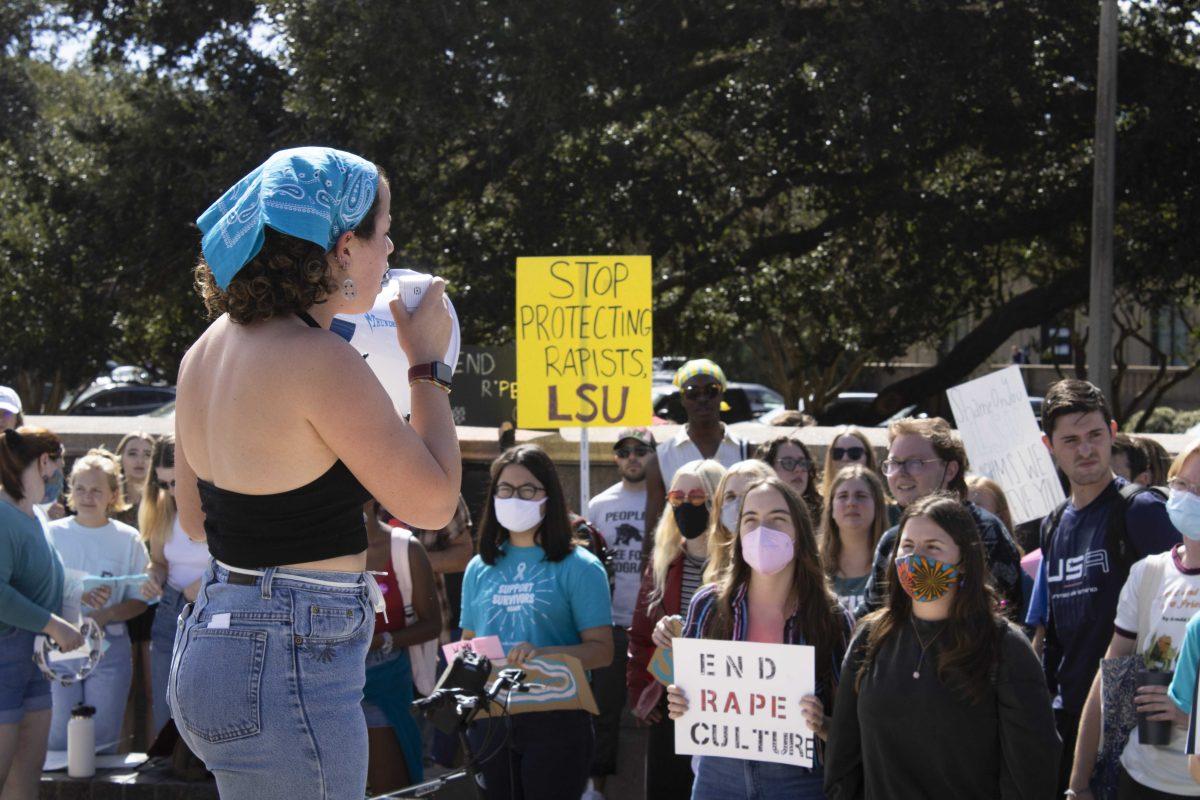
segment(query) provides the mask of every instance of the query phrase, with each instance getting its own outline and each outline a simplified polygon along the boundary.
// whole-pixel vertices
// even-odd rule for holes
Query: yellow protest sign
[[[567,256],[517,258],[516,324],[518,401],[517,408],[518,426],[525,428],[591,427],[645,425],[651,422],[652,328],[651,258],[647,256]]]

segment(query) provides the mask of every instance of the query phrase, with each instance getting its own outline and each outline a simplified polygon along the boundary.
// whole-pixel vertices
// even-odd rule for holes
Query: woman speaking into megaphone
[[[448,397],[452,365],[444,363],[453,327],[443,280],[435,279],[411,312],[399,298],[389,306],[398,346],[407,359],[412,420],[406,423],[387,388],[349,342],[329,329],[336,315],[363,315],[372,309],[388,268],[391,194],[376,164],[331,148],[306,147],[278,152],[232,187],[197,220],[204,239],[196,281],[214,321],[189,350],[179,371],[176,412],[176,496],[181,524],[191,538],[206,537],[213,559],[194,603],[183,607],[167,695],[179,732],[215,775],[223,798],[362,797],[365,791],[367,733],[361,709],[365,657],[381,595],[365,568],[366,534],[361,507],[370,496],[415,527],[438,529],[453,518],[460,489],[461,463]]]

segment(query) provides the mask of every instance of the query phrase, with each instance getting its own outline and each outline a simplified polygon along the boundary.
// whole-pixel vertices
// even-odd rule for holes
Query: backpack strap
[[[396,579],[406,611],[412,606],[412,577],[409,562],[409,551],[412,534],[408,529],[397,527],[392,530],[391,546],[392,563]]]
[[[1052,541],[1053,536],[1069,503],[1069,499],[1059,504],[1044,520],[1040,532],[1039,541],[1043,559],[1047,559],[1049,552],[1049,547]]]
[[[1127,514],[1135,498],[1142,493],[1151,492],[1165,501],[1166,497],[1162,490],[1156,487],[1148,487],[1130,482],[1119,491],[1119,499],[1109,515],[1105,541],[1105,546],[1113,562],[1113,567],[1121,574],[1127,574],[1134,562],[1138,560],[1138,555],[1128,535]]]

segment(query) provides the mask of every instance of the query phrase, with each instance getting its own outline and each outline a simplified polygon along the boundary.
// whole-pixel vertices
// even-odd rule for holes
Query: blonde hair
[[[168,491],[159,486],[157,475],[157,468],[175,468],[174,453],[175,444],[174,436],[169,434],[155,440],[152,455],[151,467],[147,474],[138,511],[138,525],[143,541],[150,543],[152,548],[166,542],[173,526],[176,514],[176,507],[174,499]]]
[[[73,484],[74,480],[78,475],[90,470],[99,470],[107,476],[109,487],[113,495],[106,510],[107,515],[124,512],[130,508],[125,497],[120,462],[117,456],[103,448],[93,448],[85,455],[74,462],[70,473],[69,484]],[[71,510],[76,511],[72,494],[68,493],[67,504]]]
[[[703,574],[703,583],[716,582],[730,561],[732,540],[738,532],[727,529],[721,519],[725,496],[730,479],[740,475],[760,480],[776,476],[773,468],[764,461],[757,459],[749,459],[732,464],[722,478],[716,491],[710,527],[708,544],[709,560]]]
[[[115,454],[122,472],[122,487],[126,487],[123,461],[127,449],[130,444],[135,441],[147,441],[151,446],[152,453],[155,441],[154,437],[143,431],[133,431],[123,436],[116,447]]]
[[[654,536],[651,566],[654,587],[648,599],[651,606],[661,601],[665,588],[666,578],[670,565],[683,553],[684,541],[673,516],[669,504],[660,517]],[[706,505],[709,510],[710,521],[708,529],[710,533],[715,515],[714,508],[718,490],[726,471],[723,465],[712,459],[690,461],[679,468],[673,477],[671,489],[678,483],[680,476],[686,475],[696,477],[709,496]]]
[[[1182,470],[1188,458],[1200,452],[1200,438],[1188,444],[1175,458],[1170,465],[1166,478],[1168,482],[1177,477]]]
[[[887,519],[887,509],[882,481],[873,470],[861,464],[851,464],[840,469],[834,477],[822,514],[817,539],[824,571],[831,579],[837,576],[843,546],[840,529],[833,517],[834,496],[841,485],[850,480],[860,480],[865,483],[874,503],[874,516],[871,528],[871,547],[872,553],[884,532]]]
[[[1011,534],[1014,528],[1010,508],[1005,493],[999,484],[985,476],[972,474],[967,476],[966,482],[969,491],[985,490],[995,498],[997,508],[996,515]]]

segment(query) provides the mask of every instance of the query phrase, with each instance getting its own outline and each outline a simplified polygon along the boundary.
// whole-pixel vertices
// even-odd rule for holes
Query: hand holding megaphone
[[[411,395],[407,373],[411,366],[440,361],[454,368],[458,359],[461,341],[459,323],[453,304],[445,292],[445,280],[406,269],[392,269],[388,273],[372,310],[361,314],[335,316],[330,329],[344,338],[363,356],[402,416],[411,412]]]
[[[395,321],[398,341],[411,366],[444,359],[455,327],[445,295],[446,282],[440,277],[414,275],[399,278],[400,295],[389,302],[389,308]]]

